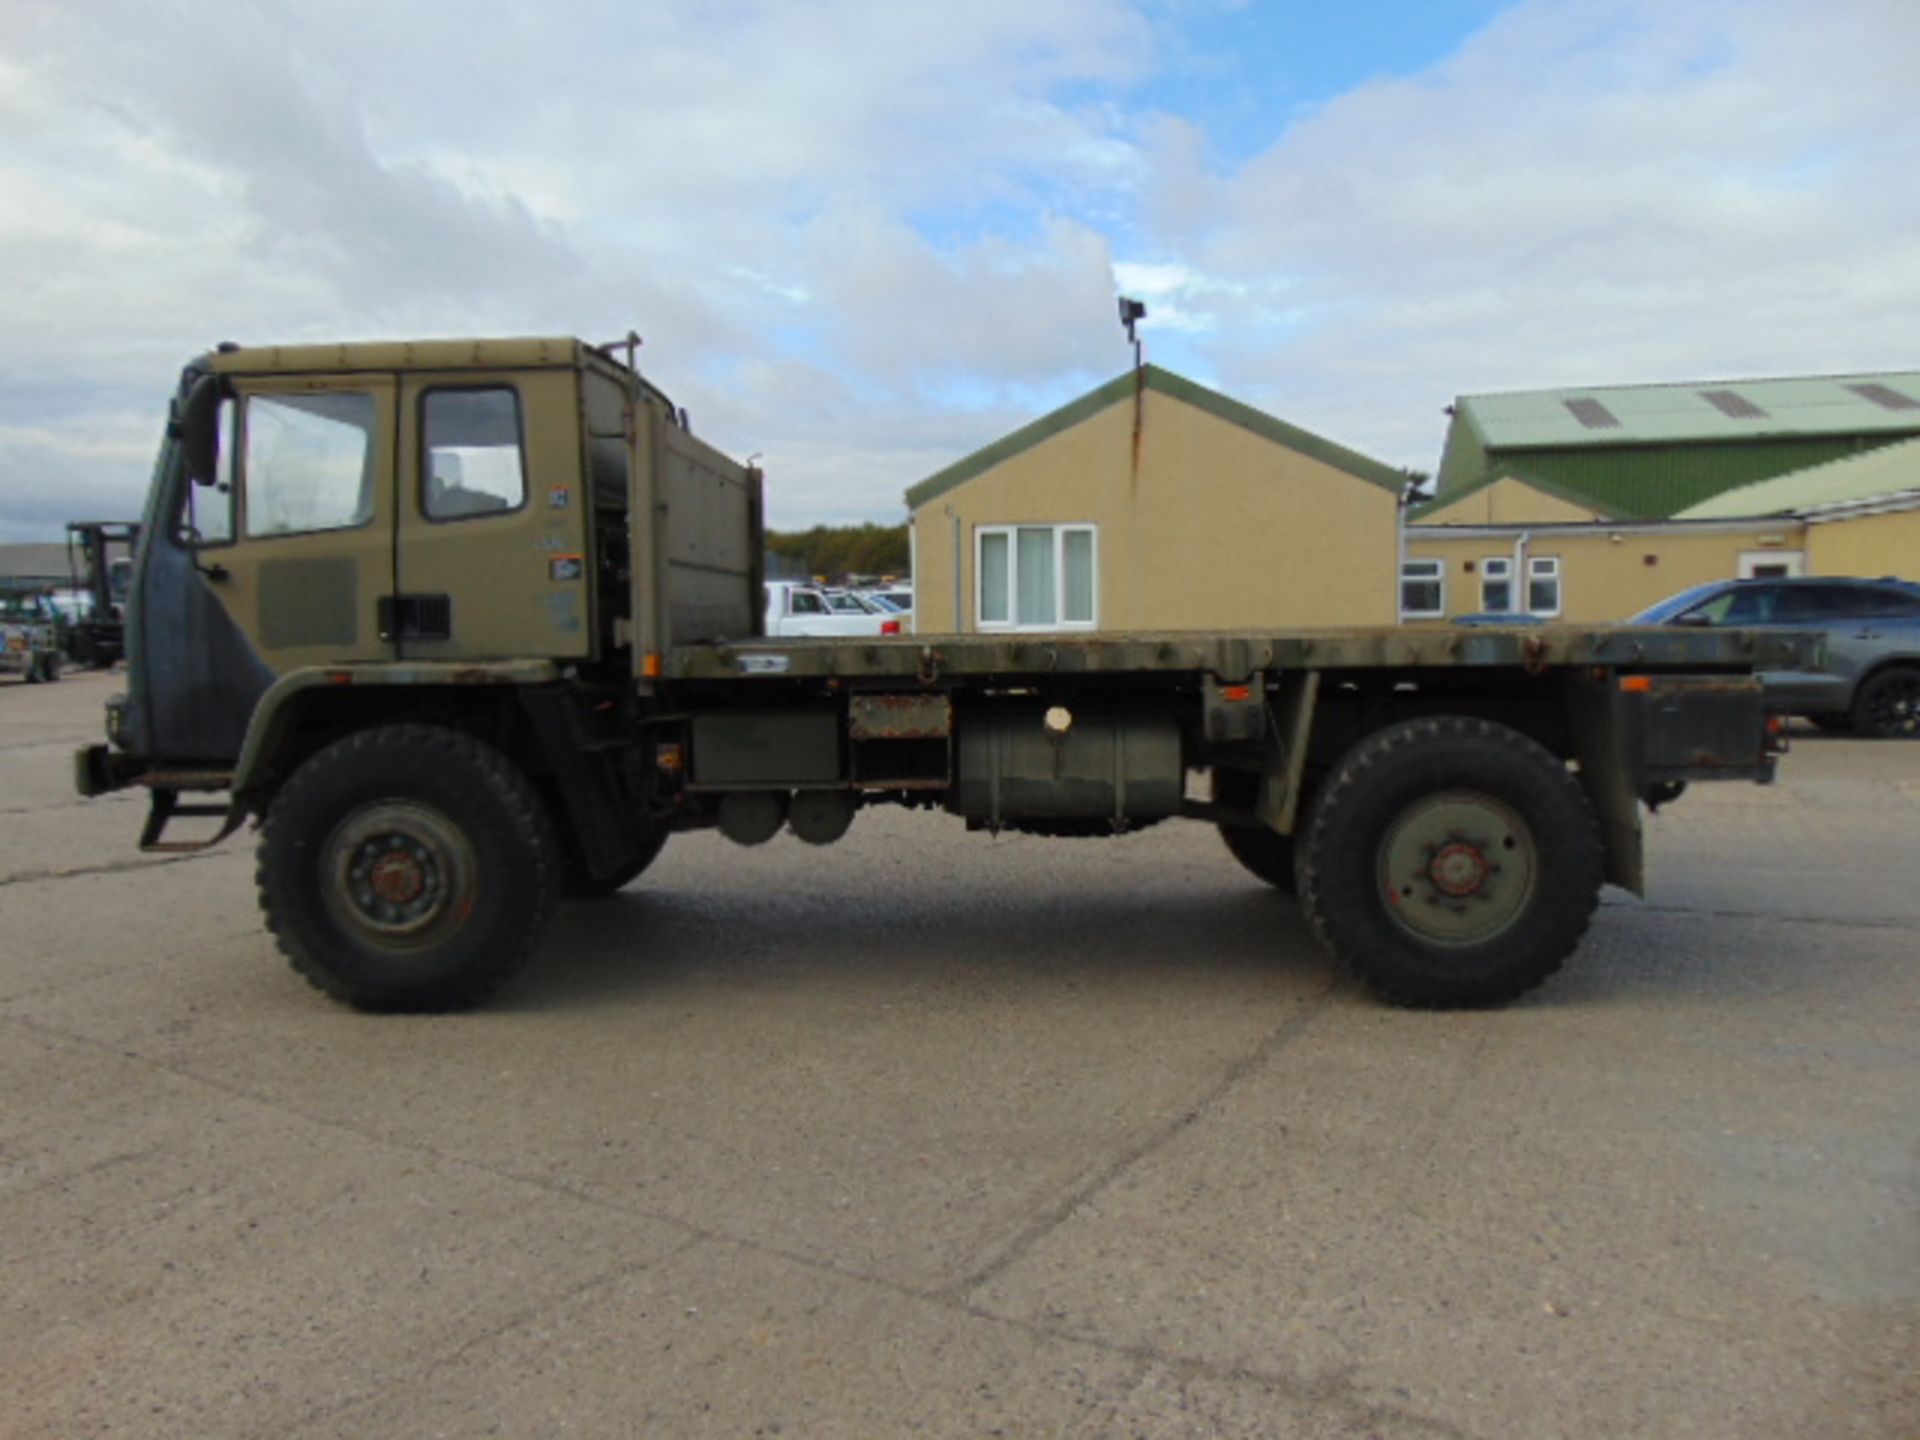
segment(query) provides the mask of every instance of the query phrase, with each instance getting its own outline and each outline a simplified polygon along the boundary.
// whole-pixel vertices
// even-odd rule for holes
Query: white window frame
[[[1100,573],[1098,525],[1079,522],[1049,522],[1043,523],[976,526],[974,540],[975,627],[980,631],[1041,633],[1060,631],[1086,631],[1098,628],[1100,588]],[[1052,536],[1055,621],[1025,625],[1018,620],[1018,535],[1019,531],[1048,530]],[[1086,533],[1090,538],[1092,618],[1067,622],[1063,617],[1066,609],[1066,587],[1065,542],[1069,533]],[[987,536],[1005,536],[1007,548],[1006,620],[985,620],[981,579],[983,574],[982,553]]]
[[[1408,558],[1402,561],[1400,572],[1400,615],[1402,620],[1444,618],[1446,611],[1446,562],[1442,559],[1420,558]],[[1407,608],[1407,585],[1410,580],[1438,582],[1438,595],[1435,608],[1416,610]]]
[[[1564,608],[1563,577],[1559,556],[1528,556],[1526,563],[1526,614],[1549,618],[1559,616]],[[1533,602],[1533,587],[1536,581],[1551,581],[1553,586],[1553,603],[1551,607],[1536,607]]]
[[[1489,556],[1480,561],[1480,610],[1484,613],[1512,614],[1516,611],[1513,583],[1513,564],[1511,556]],[[1487,590],[1488,584],[1495,581],[1504,583],[1507,588],[1507,605],[1495,606],[1488,601]]]
[[[1804,575],[1805,551],[1796,549],[1769,549],[1738,552],[1737,574],[1740,579],[1771,578],[1771,572],[1777,569],[1783,579]],[[1763,571],[1770,573],[1766,576],[1761,575]]]

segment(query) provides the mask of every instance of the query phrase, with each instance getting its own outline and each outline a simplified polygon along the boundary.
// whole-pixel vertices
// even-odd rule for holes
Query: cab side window
[[[453,520],[517,510],[526,503],[526,484],[521,417],[517,393],[508,387],[432,390],[422,396],[422,507],[429,520]]]
[[[327,392],[311,394],[266,394],[249,396],[245,403],[243,469],[247,534],[253,538],[358,527],[371,521],[374,505],[376,403],[369,393]]]

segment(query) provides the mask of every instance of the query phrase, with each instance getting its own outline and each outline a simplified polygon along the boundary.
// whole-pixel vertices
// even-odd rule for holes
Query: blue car
[[[1679,593],[1643,611],[1627,623],[1740,628],[1773,628],[1824,632],[1827,643],[1825,668],[1819,671],[1768,672],[1763,675],[1770,707],[1780,712],[1803,715],[1821,727],[1876,738],[1920,738],[1920,585],[1906,580],[1809,577],[1709,582]]]

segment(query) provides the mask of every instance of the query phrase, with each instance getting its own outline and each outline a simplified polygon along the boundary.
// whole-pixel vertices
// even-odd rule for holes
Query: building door
[[[1738,558],[1738,579],[1772,579],[1798,577],[1804,573],[1804,551],[1794,550],[1742,551]]]

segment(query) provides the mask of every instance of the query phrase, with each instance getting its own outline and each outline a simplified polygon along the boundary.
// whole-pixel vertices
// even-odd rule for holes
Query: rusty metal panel
[[[950,698],[943,693],[930,694],[861,694],[849,698],[849,736],[856,741],[879,741],[947,738],[952,732],[952,707]]]
[[[1650,689],[1635,695],[1641,774],[1653,782],[1722,778],[1771,779],[1774,767],[1769,747],[1763,685],[1753,678],[1662,677],[1654,679]]]

